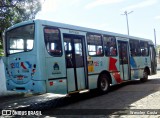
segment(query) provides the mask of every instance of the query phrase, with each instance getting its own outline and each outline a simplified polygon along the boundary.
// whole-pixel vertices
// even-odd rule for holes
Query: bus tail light
[[[63,80],[59,80],[59,82],[63,82]]]
[[[53,82],[49,82],[50,86],[53,86],[54,83]]]

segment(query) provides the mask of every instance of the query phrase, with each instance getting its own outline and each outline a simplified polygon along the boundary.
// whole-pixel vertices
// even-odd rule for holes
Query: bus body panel
[[[38,20],[36,20],[35,23],[35,29],[36,27],[35,36],[35,47],[36,61],[37,63],[36,68],[37,72],[35,74],[36,77],[35,80],[41,80],[45,81],[47,80],[46,77],[47,74],[45,72],[46,68],[46,64],[45,64],[46,62],[44,54],[45,56],[45,49],[44,38],[43,31],[43,27],[40,21]]]
[[[76,70],[77,76],[77,78],[78,82],[77,80],[78,84],[78,90],[81,90],[86,89],[85,79],[85,75],[84,68],[79,68]]]
[[[148,56],[143,56],[141,57],[142,61],[140,68],[141,68],[141,72],[142,72],[140,76],[141,77],[143,77],[143,72],[145,68],[149,68],[150,73],[151,71],[151,65],[150,60],[151,62],[149,54]]]
[[[98,77],[100,75],[96,75],[92,74],[94,75],[91,74],[89,75],[88,75],[89,89],[93,89],[97,88],[97,85]]]
[[[23,84],[27,84],[32,78],[32,65],[36,63],[36,57],[33,53],[33,50],[32,52],[28,52],[29,57],[28,55],[27,57],[22,53],[11,55],[8,57],[7,58],[7,65],[5,65],[6,67],[6,79],[9,80],[7,84],[7,88],[8,90],[15,89],[21,86],[23,87]],[[16,84],[18,85],[13,88],[12,86],[10,89],[10,82],[15,84],[16,86]],[[25,86],[23,89],[25,90]]]
[[[27,58],[22,52],[21,54],[17,54],[17,56],[15,56],[16,54],[14,56],[10,55],[10,58],[8,60],[8,66],[6,66],[7,70],[6,76],[7,80],[7,90],[13,90],[27,92],[35,92],[33,91],[40,92],[46,92],[45,85],[45,81],[43,81],[39,78],[37,79],[36,73],[37,69],[32,66],[37,64],[36,60],[36,55],[32,54],[28,54]],[[40,88],[38,86],[44,86]]]
[[[117,56],[112,57],[108,57],[108,60],[106,64],[107,64],[107,70],[109,71],[112,78],[111,77],[112,80],[112,84],[111,82],[112,85],[121,83],[123,80],[123,79],[120,74],[120,70],[119,59],[118,54],[117,52]]]
[[[142,62],[142,61],[141,57],[134,57],[130,56],[130,60],[131,70],[131,80],[138,79],[140,77],[142,77],[143,71],[140,67]]]
[[[67,69],[67,86],[68,84],[67,88],[68,86],[68,91],[71,92],[76,90],[75,80],[74,76],[75,78],[74,72],[73,74],[73,69]]]
[[[42,43],[44,47],[43,49],[44,53],[43,58],[44,56],[43,63],[44,64],[45,64],[43,68],[45,68],[42,72],[46,76],[44,76],[46,80],[46,86],[47,92],[53,93],[66,94],[67,92],[66,70],[64,54],[63,55],[63,52],[61,56],[51,56],[48,52],[45,44],[44,31],[45,26],[44,26],[43,27],[41,23],[42,29],[41,31],[42,37],[41,35],[42,39]],[[50,26],[46,26],[47,27],[53,27],[51,24]]]
[[[47,92],[50,93],[64,94],[67,94],[67,83],[66,79],[62,78],[54,80],[48,80],[47,83]]]
[[[25,25],[32,23],[35,23],[35,28],[34,45],[32,50],[28,52],[23,52],[15,54],[8,55],[4,60],[6,71],[6,82],[8,90],[14,90],[24,92],[31,91],[36,93],[40,92],[41,93],[52,92],[50,93],[68,94],[74,92],[78,92],[85,89],[94,89],[98,87],[98,79],[100,74],[105,72],[111,76],[111,85],[122,83],[124,81],[132,80],[144,77],[143,76],[143,72],[145,68],[149,68],[150,72],[153,71],[151,74],[156,72],[155,65],[156,63],[154,59],[155,55],[151,55],[155,47],[150,52],[148,56],[131,56],[129,39],[142,40],[146,42],[150,45],[154,45],[150,40],[119,34],[81,27],[64,24],[47,21],[41,20],[35,20],[31,21],[17,24],[13,27],[9,28],[8,31],[20,26]],[[88,33],[98,34],[102,36],[102,40],[104,35],[110,35],[116,37],[117,55],[113,56],[107,56],[104,54],[100,56],[91,56],[88,51],[87,36]],[[47,49],[44,33],[45,26],[59,30],[62,49],[62,55],[56,56],[50,55]],[[74,49],[69,53],[73,55],[72,62],[74,63],[72,67],[67,67],[67,51],[65,47],[67,43]],[[126,52],[126,56],[122,55],[122,52]],[[76,49],[81,50],[80,54]],[[152,60],[152,66],[150,65]],[[76,65],[81,65],[79,67]]]
[[[47,75],[46,78],[47,82],[46,80],[47,84],[47,92],[55,93],[59,92],[60,93],[65,94],[67,93],[67,89],[66,85],[67,87],[66,79],[66,75],[65,62],[64,58],[52,57],[46,57],[45,61],[46,63],[46,69],[45,71]],[[47,53],[49,52],[46,52],[46,55],[48,55]],[[58,85],[62,85],[61,87]]]
[[[6,75],[7,83],[6,81],[7,86],[7,90],[14,90],[22,92],[36,92],[45,93],[46,91],[46,83],[44,77],[41,75],[44,73],[41,73],[42,68],[41,65],[43,66],[43,64],[39,64],[41,60],[41,58],[38,53],[39,53],[39,49],[37,52],[37,47],[39,47],[39,43],[36,43],[39,41],[35,40],[39,38],[39,34],[38,30],[36,30],[39,27],[36,22],[34,26],[35,27],[35,33],[34,38],[33,49],[30,51],[26,52],[22,52],[9,55],[6,58],[5,64],[6,70]],[[11,30],[19,26],[27,25],[34,22],[23,22],[25,23],[20,23],[10,28]],[[40,87],[38,86],[44,86],[42,87],[38,88]],[[43,54],[43,51],[42,52]]]

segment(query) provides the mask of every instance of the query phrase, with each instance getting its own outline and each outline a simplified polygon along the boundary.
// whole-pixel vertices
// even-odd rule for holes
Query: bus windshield
[[[25,52],[29,51],[33,49],[34,37],[34,24],[29,24],[27,25],[21,26],[17,28],[10,30],[7,32],[6,33],[7,49],[7,54],[11,54],[21,52]]]

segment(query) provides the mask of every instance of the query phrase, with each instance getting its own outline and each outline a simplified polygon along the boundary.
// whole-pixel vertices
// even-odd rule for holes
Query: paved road
[[[96,117],[96,118],[100,117],[104,118],[105,117],[109,117],[113,118],[117,117],[126,118],[130,117],[132,118],[139,117],[143,118],[144,117],[149,118],[160,117],[160,71],[158,71],[158,74],[150,77],[149,81],[142,83],[139,81],[135,81],[124,83],[120,85],[111,87],[111,91],[107,94],[101,95],[98,94],[93,91],[89,93],[79,94],[81,95],[73,97],[67,96],[55,95],[51,94],[35,95],[23,95],[15,97],[1,98],[0,99],[0,110],[2,110],[7,109],[24,111],[29,110],[33,111],[38,110],[43,112],[41,113],[49,116],[47,117],[53,116],[54,113],[55,114],[65,114],[65,117],[82,117],[82,113],[84,118],[85,117]],[[136,114],[142,114],[145,112],[145,115],[123,115],[124,114],[130,114],[132,110]],[[159,111],[159,115],[146,115],[147,112],[151,112],[155,114]],[[54,115],[60,117],[64,117],[64,115]],[[67,114],[72,114],[71,116]],[[144,110],[144,109],[148,109],[149,110]]]
[[[158,72],[158,74],[154,76],[151,76],[149,81],[144,83],[142,83],[138,81],[136,81],[125,83],[119,86],[114,86],[108,94],[95,96],[92,98],[88,98],[84,100],[80,101],[78,101],[75,103],[64,106],[60,108],[62,112],[66,110],[66,112],[71,112],[68,110],[72,109],[70,110],[77,113],[76,114],[88,114],[90,115],[86,117],[109,117],[113,118],[117,117],[126,118],[130,117],[133,118],[137,117],[144,118],[144,117],[148,118],[156,118],[154,117],[160,118],[160,72]],[[130,113],[134,113],[137,115],[122,115],[125,114],[132,114]],[[53,108],[48,111],[50,113],[54,111],[54,109]],[[89,113],[85,113],[86,110]],[[62,117],[64,116],[60,116],[58,117]],[[110,115],[107,114],[109,113]],[[94,115],[91,114],[96,114]],[[102,115],[99,114],[104,114]],[[78,116],[81,117],[80,115]]]

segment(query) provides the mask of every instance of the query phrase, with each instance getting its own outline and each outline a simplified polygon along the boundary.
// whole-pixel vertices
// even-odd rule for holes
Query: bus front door
[[[128,80],[130,79],[129,68],[129,62],[128,47],[128,42],[124,41],[118,41],[118,45],[119,55],[120,71],[121,78],[123,78],[123,81]]]
[[[64,41],[65,57],[66,61],[67,77],[68,93],[81,90],[86,89],[86,60],[85,48],[84,39],[85,37],[83,36],[67,34],[64,34],[63,37]]]

